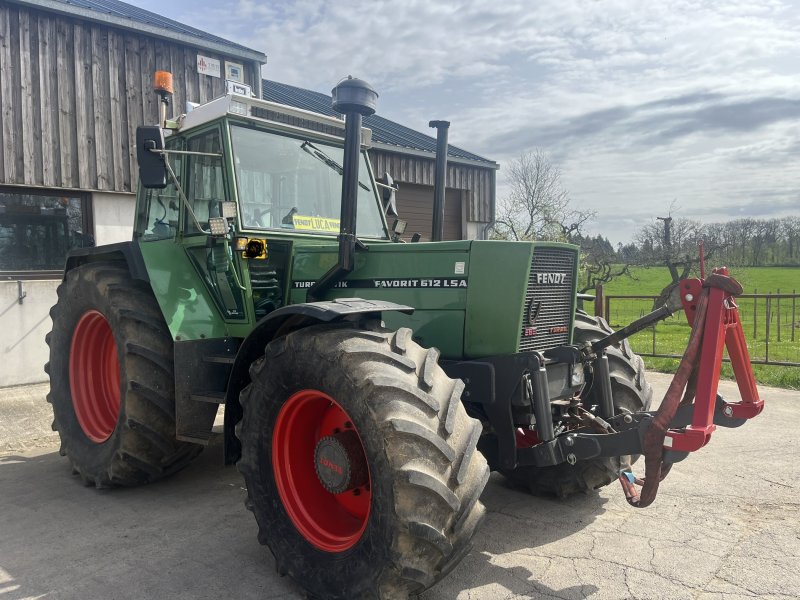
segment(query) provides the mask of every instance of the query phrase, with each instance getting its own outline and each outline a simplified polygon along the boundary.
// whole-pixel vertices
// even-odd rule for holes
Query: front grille
[[[520,334],[519,351],[543,350],[567,344],[571,334],[569,329],[572,321],[574,273],[576,265],[575,252],[569,249],[540,247],[534,250],[525,298],[522,328]],[[531,314],[537,311],[538,305],[538,313],[533,323],[530,322]]]

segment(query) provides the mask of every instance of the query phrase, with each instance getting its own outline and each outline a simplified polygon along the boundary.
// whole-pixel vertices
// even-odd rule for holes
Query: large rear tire
[[[463,384],[447,377],[438,365],[438,350],[425,350],[412,341],[408,328],[392,332],[343,324],[311,326],[276,339],[267,346],[265,356],[251,366],[251,383],[240,395],[244,416],[237,429],[243,447],[239,467],[247,485],[248,501],[259,527],[258,541],[270,547],[280,573],[288,575],[316,599],[403,598],[430,587],[454,567],[471,548],[471,539],[485,511],[479,497],[490,475],[485,459],[476,449],[482,425],[467,415],[460,400]]]
[[[623,456],[580,461],[573,465],[565,463],[549,467],[521,467],[512,471],[504,471],[504,475],[514,483],[529,490],[535,494],[553,494],[561,498],[580,492],[584,492],[605,486],[617,479],[621,469],[629,467],[639,456]],[[627,339],[606,350],[609,361],[613,402],[618,413],[621,409],[636,412],[649,409],[652,399],[652,389],[645,379],[644,361],[632,351]],[[602,317],[593,317],[582,311],[577,311],[573,335],[574,343],[592,342],[614,332]],[[598,405],[600,393],[599,385],[592,385],[587,396],[587,404]]]
[[[61,437],[61,454],[68,457],[76,474],[87,484],[99,487],[130,486],[151,482],[173,473],[187,465],[201,450],[202,446],[176,441],[175,436],[173,342],[152,292],[143,282],[132,279],[127,271],[112,263],[92,263],[70,270],[59,287],[57,304],[50,311],[54,327],[47,337],[51,357],[45,369],[50,376],[51,388],[47,398],[54,411],[53,427]]]

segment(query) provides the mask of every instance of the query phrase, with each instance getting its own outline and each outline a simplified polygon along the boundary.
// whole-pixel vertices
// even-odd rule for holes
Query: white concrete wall
[[[95,245],[102,245],[131,240],[135,214],[135,194],[127,194],[94,192],[92,196],[94,231],[95,229]]]
[[[49,310],[56,301],[56,288],[60,282],[51,280],[41,281],[22,281],[22,288],[26,295],[21,305],[18,301],[18,287],[15,281],[0,281],[0,387],[41,382],[48,380],[43,368],[49,357],[45,336],[51,329]]]
[[[0,387],[48,381],[42,368],[49,358],[49,350],[44,340],[46,333],[52,329],[48,311],[57,300],[56,289],[61,280],[33,281],[22,281],[23,291],[28,294],[20,305],[18,301],[18,290],[16,280],[0,281]],[[131,240],[135,208],[135,194],[101,193],[94,192],[92,196],[94,231],[96,246]]]

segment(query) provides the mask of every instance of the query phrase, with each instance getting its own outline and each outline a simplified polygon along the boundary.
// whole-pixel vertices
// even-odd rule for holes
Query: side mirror
[[[160,126],[138,126],[136,133],[136,145],[141,185],[146,188],[165,188],[167,184],[167,173],[164,154],[152,151],[162,151],[165,147],[163,132]]]
[[[378,179],[377,184],[381,188],[385,214],[394,216],[398,216],[396,204],[396,192],[399,188],[398,184],[396,184],[388,172],[385,172],[382,178]]]

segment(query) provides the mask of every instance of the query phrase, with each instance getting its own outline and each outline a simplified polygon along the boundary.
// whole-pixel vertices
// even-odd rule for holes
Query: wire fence
[[[800,295],[794,290],[790,293],[744,294],[736,298],[751,360],[755,364],[800,366]],[[631,346],[639,355],[660,358],[680,358],[686,346],[691,328],[681,310],[671,317],[630,337]],[[596,310],[601,309],[604,317],[614,329],[618,329],[652,311],[658,296],[644,295],[608,295]]]

